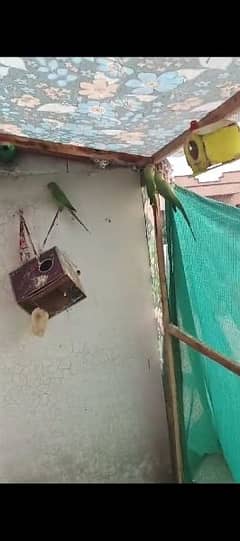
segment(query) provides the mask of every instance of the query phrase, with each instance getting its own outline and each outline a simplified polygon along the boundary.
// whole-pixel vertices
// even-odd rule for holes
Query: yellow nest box
[[[191,133],[188,137],[184,146],[184,151],[187,162],[191,168],[195,176],[205,172],[213,166],[219,166],[225,163],[233,161],[240,158],[240,129],[237,123],[227,120],[223,120],[204,127],[199,129],[196,121],[191,122]]]

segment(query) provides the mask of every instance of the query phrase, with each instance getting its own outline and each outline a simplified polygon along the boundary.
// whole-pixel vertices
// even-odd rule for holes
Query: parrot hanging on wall
[[[58,185],[58,184],[54,182],[51,182],[47,185],[54,199],[57,204],[60,211],[61,211],[65,208],[69,211],[74,218],[79,222],[86,231],[90,232],[84,223],[80,220],[76,214],[77,211],[73,206],[65,194]]]
[[[144,178],[146,185],[146,186],[147,193],[150,203],[154,209],[157,205],[156,200],[156,194],[155,173],[155,167],[152,165],[147,165],[144,170]]]
[[[161,195],[171,206],[176,213],[177,209],[181,212],[190,229],[195,240],[196,240],[195,236],[192,229],[189,219],[183,206],[170,185],[170,184],[163,179],[160,172],[156,170],[154,165],[147,165],[144,170],[144,177],[146,182],[146,186],[147,192],[150,202],[153,207],[156,207],[156,194]]]

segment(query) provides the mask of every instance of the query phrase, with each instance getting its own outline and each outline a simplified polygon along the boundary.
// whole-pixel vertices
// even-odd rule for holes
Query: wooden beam
[[[240,374],[240,364],[218,353],[210,348],[206,345],[190,335],[184,332],[176,326],[171,323],[167,327],[167,332],[172,336],[183,342],[195,350],[213,360],[217,363],[239,376]]]
[[[231,97],[215,109],[207,114],[203,118],[199,120],[199,127],[202,127],[213,122],[218,121],[222,119],[231,115],[240,108],[240,90]],[[188,129],[185,131],[163,147],[160,150],[153,154],[149,162],[156,164],[160,162],[162,159],[167,157],[177,151],[180,147],[184,146],[185,141],[187,137],[192,132]]]
[[[166,375],[166,386],[165,390],[166,400],[166,408],[168,421],[170,445],[173,466],[176,482],[183,483],[184,479],[183,464],[179,416],[178,407],[177,390],[172,342],[170,336],[166,330],[168,328],[169,320],[169,314],[168,297],[164,252],[162,218],[160,210],[159,199],[158,201],[158,208],[153,208],[156,244],[159,274],[161,298],[164,333],[164,359]]]
[[[16,135],[4,133],[0,133],[0,142],[8,142],[15,145],[22,150],[58,157],[69,159],[88,160],[106,160],[116,165],[128,167],[131,166],[142,167],[149,162],[149,157],[145,157],[140,155],[133,155],[126,153],[98,150],[80,146],[53,142],[33,139]]]

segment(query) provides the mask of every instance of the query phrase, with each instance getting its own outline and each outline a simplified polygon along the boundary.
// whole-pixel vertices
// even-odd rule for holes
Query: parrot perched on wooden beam
[[[184,208],[182,204],[174,192],[172,188],[169,183],[164,180],[161,175],[160,172],[156,171],[155,176],[155,183],[157,192],[169,202],[175,212],[179,209],[187,223],[190,229],[195,240],[196,240],[188,217]]]
[[[152,165],[147,165],[144,169],[144,178],[146,185],[147,194],[150,201],[150,203],[155,209],[157,205],[156,202],[156,195],[155,174],[155,167]]]
[[[195,240],[196,240],[195,236],[192,229],[189,219],[184,208],[182,204],[174,192],[170,184],[162,178],[161,173],[157,171],[154,165],[147,165],[144,170],[144,176],[146,183],[146,187],[149,199],[152,206],[156,206],[156,194],[161,195],[171,206],[176,213],[177,209],[181,212],[189,227]]]
[[[80,223],[85,230],[89,232],[88,228],[85,225],[78,217],[76,214],[77,211],[73,206],[65,194],[58,185],[58,184],[54,182],[50,182],[47,186],[51,193],[61,212],[65,207],[68,210],[74,218]]]

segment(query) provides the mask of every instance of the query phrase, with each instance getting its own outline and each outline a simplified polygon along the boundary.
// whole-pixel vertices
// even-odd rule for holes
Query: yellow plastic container
[[[200,133],[205,130],[201,129],[193,131],[188,138],[184,146],[184,151],[187,162],[191,168],[194,175],[197,175],[206,172],[210,167],[222,164],[236,160],[240,158],[240,129],[237,123],[233,123],[208,133]]]

